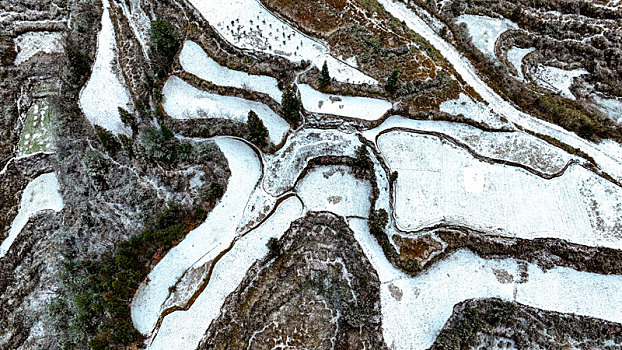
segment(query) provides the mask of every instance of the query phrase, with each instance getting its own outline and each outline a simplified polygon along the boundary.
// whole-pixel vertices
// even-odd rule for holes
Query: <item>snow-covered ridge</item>
[[[310,86],[306,84],[300,84],[298,87],[300,92],[303,105],[306,110],[316,113],[321,113],[330,114],[359,119],[370,120],[376,120],[383,116],[386,112],[392,108],[391,102],[384,100],[364,97],[348,96],[341,96],[323,93],[315,90]]]
[[[175,76],[171,76],[166,82],[163,89],[164,100],[163,105],[164,111],[174,119],[214,118],[227,119],[246,123],[249,111],[254,111],[262,121],[268,130],[270,141],[278,145],[284,138],[290,127],[288,123],[265,104],[236,97],[220,95],[200,90]]]
[[[571,85],[576,77],[589,73],[585,69],[565,70],[555,67],[539,65],[532,74],[532,77],[538,85],[553,91],[560,93],[564,97],[574,100],[576,99],[570,90]]]
[[[118,107],[129,109],[131,105],[131,98],[121,71],[117,54],[118,53],[114,30],[109,11],[110,5],[108,0],[102,0],[103,8],[101,23],[102,27],[97,39],[97,53],[90,78],[81,92],[79,102],[81,108],[89,121],[93,124],[99,125],[117,134],[131,135],[131,129],[122,122],[118,113]]]
[[[234,87],[239,88],[247,88],[254,91],[266,93],[276,101],[280,103],[282,97],[282,93],[278,87],[278,81],[272,77],[256,75],[252,75],[245,72],[238,71],[222,66],[211,58],[207,54],[198,44],[192,41],[186,41],[180,54],[179,59],[183,69],[188,72],[195,75],[204,80],[209,81],[217,85]]]
[[[318,69],[326,61],[332,76],[337,80],[343,82],[377,84],[376,80],[366,75],[350,65],[330,55],[330,51],[326,44],[308,36],[272,14],[257,0],[228,0],[220,1],[190,0],[190,2],[217,31],[228,41],[238,47],[267,53],[282,56],[293,61],[310,60]]]
[[[30,217],[43,210],[52,210],[57,212],[63,209],[64,205],[62,198],[60,194],[59,184],[55,173],[47,173],[37,177],[28,184],[23,192],[18,213],[12,222],[9,233],[0,246],[0,259],[6,254],[17,237],[28,221]]]

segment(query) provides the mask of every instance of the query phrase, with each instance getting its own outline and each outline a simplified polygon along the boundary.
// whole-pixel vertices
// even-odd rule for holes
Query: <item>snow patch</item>
[[[214,118],[228,119],[246,123],[249,111],[253,110],[263,122],[269,132],[270,141],[276,144],[280,143],[289,129],[289,124],[265,104],[236,97],[228,96],[224,96],[200,90],[194,87],[183,80],[175,76],[171,76],[166,82],[163,89],[164,100],[163,105],[165,112],[175,119]]]
[[[14,40],[16,48],[17,54],[15,61],[15,65],[19,65],[25,62],[39,52],[49,53],[62,53],[63,50],[62,45],[62,33],[58,32],[28,32],[18,36]]]
[[[496,42],[502,33],[510,29],[518,30],[518,25],[511,21],[506,19],[501,19],[478,15],[461,15],[456,20],[457,23],[465,23],[474,45],[483,53],[490,57],[495,57],[495,46]]]
[[[278,81],[274,78],[266,76],[256,75],[252,75],[245,72],[238,71],[222,66],[211,58],[207,54],[198,44],[192,41],[186,41],[180,54],[179,58],[183,69],[190,73],[195,75],[202,79],[209,81],[217,85],[241,88],[247,88],[254,91],[266,93],[276,101],[280,103],[282,97],[282,93],[278,87]]]
[[[128,109],[131,104],[131,97],[126,87],[117,56],[117,46],[112,22],[110,18],[109,9],[110,5],[108,0],[102,0],[103,8],[101,23],[102,27],[98,36],[97,55],[92,68],[92,73],[88,82],[81,92],[79,102],[81,107],[87,118],[92,124],[96,124],[117,134],[131,135],[131,129],[121,121],[118,111],[118,107]]]
[[[332,114],[352,118],[368,120],[376,120],[383,116],[386,112],[392,108],[392,104],[386,100],[363,97],[341,96],[326,94],[315,90],[307,84],[300,84],[298,87],[300,92],[303,105],[306,110],[316,113]]]
[[[555,67],[539,65],[532,76],[537,84],[543,87],[556,92],[567,98],[574,100],[576,99],[570,90],[570,88],[575,78],[584,74],[590,73],[584,69],[565,70]]]
[[[58,180],[55,173],[47,173],[37,177],[28,184],[23,191],[17,216],[12,221],[9,233],[0,246],[0,258],[4,257],[19,234],[32,216],[37,213],[43,210],[52,210],[57,212],[63,209],[64,205],[60,192]]]
[[[467,118],[471,119],[478,122],[483,122],[491,126],[500,126],[503,124],[500,119],[500,116],[489,107],[481,102],[476,102],[464,93],[461,92],[458,99],[444,101],[439,106],[440,111],[443,112],[454,115],[459,115],[461,114]]]
[[[344,217],[351,216],[367,217],[369,212],[369,200],[371,193],[371,186],[368,181],[356,178],[350,171],[349,167],[339,166],[321,166],[310,171],[297,186],[297,191],[304,203],[306,208],[313,211],[328,211]]]
[[[598,109],[602,112],[609,116],[610,118],[618,123],[622,124],[622,100],[617,98],[609,98],[611,99],[604,98],[598,95],[594,94],[592,97],[596,103]]]
[[[520,80],[524,80],[524,77],[522,69],[522,62],[525,57],[531,52],[535,51],[535,48],[519,48],[512,46],[507,53],[507,58],[509,62],[513,65],[517,72],[517,75]]]

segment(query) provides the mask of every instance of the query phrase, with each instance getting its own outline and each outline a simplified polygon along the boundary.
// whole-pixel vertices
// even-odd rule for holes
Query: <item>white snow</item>
[[[547,181],[520,168],[482,162],[473,157],[463,149],[432,136],[396,131],[381,135],[378,140],[379,149],[387,160],[390,168],[399,172],[395,193],[395,216],[397,225],[406,230],[417,230],[442,222],[463,225],[503,235],[527,239],[542,238],[555,238],[568,240],[573,243],[594,246],[601,246],[618,249],[622,248],[621,219],[618,214],[622,209],[622,189],[580,166],[570,166],[562,176]]]
[[[547,174],[555,174],[562,170],[571,159],[575,158],[566,152],[538,138],[523,132],[486,132],[469,125],[442,121],[418,120],[409,119],[399,116],[391,116],[376,128],[368,130],[361,134],[370,141],[375,142],[379,134],[393,128],[399,128],[417,131],[437,132],[453,138],[465,144],[478,154],[495,159],[516,162]]]
[[[535,51],[535,48],[519,48],[512,46],[507,53],[507,58],[509,62],[513,65],[517,72],[517,75],[520,80],[524,80],[524,77],[522,69],[522,62],[525,57],[531,52]]]
[[[590,73],[583,69],[565,70],[555,67],[542,65],[538,65],[533,75],[534,80],[537,84],[550,90],[558,92],[563,96],[570,99],[575,100],[575,97],[570,90],[570,88],[575,78],[581,75]]]
[[[222,66],[211,58],[207,54],[198,44],[192,41],[186,41],[179,57],[182,66],[184,70],[201,78],[217,85],[241,88],[247,88],[254,91],[266,93],[276,101],[281,103],[282,93],[278,87],[278,81],[274,78],[266,76],[256,75],[252,75],[245,72],[233,70],[227,67]]]
[[[456,20],[457,23],[465,23],[474,45],[483,53],[490,57],[495,57],[495,44],[501,34],[509,29],[518,29],[518,26],[513,22],[506,19],[501,19],[478,15],[461,15]]]
[[[328,211],[345,217],[350,216],[354,216],[367,217],[369,212],[369,200],[371,193],[371,186],[368,181],[356,178],[351,173],[348,167],[340,166],[321,166],[310,171],[297,186],[297,192],[302,199],[306,209],[314,211]]]
[[[622,99],[616,98],[604,98],[595,94],[592,96],[599,110],[609,116],[610,118],[618,123],[622,123]]]
[[[35,214],[43,210],[52,210],[57,212],[63,209],[64,205],[59,188],[59,184],[55,173],[46,173],[32,180],[25,188],[22,195],[17,216],[12,221],[9,233],[0,246],[0,258],[4,257],[19,234],[30,218]]]
[[[138,1],[119,1],[116,3],[120,6],[124,16],[126,17],[135,37],[140,44],[145,58],[148,58],[148,48],[147,44],[149,41],[149,33],[151,25],[151,20],[141,7]]]
[[[265,104],[236,97],[220,95],[200,90],[194,87],[183,80],[175,76],[171,76],[166,82],[163,89],[164,100],[163,105],[165,112],[175,119],[210,118],[217,118],[228,119],[246,123],[249,111],[253,110],[263,122],[269,132],[270,141],[276,144],[280,143],[289,129],[289,124]]]
[[[19,65],[25,62],[39,52],[50,53],[62,53],[63,49],[61,41],[62,41],[62,32],[28,32],[18,36],[14,40],[16,48],[17,54],[15,61],[15,65]]]
[[[214,257],[229,245],[235,239],[237,225],[245,209],[246,201],[254,189],[261,175],[261,165],[254,151],[244,142],[228,138],[217,138],[216,142],[227,159],[231,173],[226,192],[218,204],[209,214],[205,222],[189,233],[182,242],[170,250],[162,260],[158,263],[138,289],[131,304],[132,320],[137,330],[146,335],[150,334],[154,327],[162,310],[161,306],[168,296],[170,286],[174,286],[185,271],[197,261],[207,255]]]
[[[390,0],[377,0],[388,12],[399,20],[404,21],[407,26],[422,36],[443,55],[465,82],[473,88],[483,100],[487,102],[492,110],[503,116],[511,122],[522,126],[523,128],[555,138],[571,146],[582,150],[592,157],[604,171],[618,180],[622,180],[622,162],[611,157],[597,145],[581,138],[575,134],[555,125],[533,117],[519,111],[510,103],[504,100],[482,81],[475,69],[458,51],[439,36],[422,20],[417,16],[403,3]]]
[[[272,14],[257,0],[232,0],[218,1],[190,0],[190,2],[219,33],[228,41],[238,47],[282,56],[293,61],[310,60],[318,69],[326,61],[332,77],[341,82],[378,84],[376,80],[364,74],[345,62],[338,60],[330,55],[330,50],[327,45],[304,34]]]
[[[110,17],[108,0],[102,0],[103,8],[101,23],[102,27],[98,36],[97,55],[92,68],[92,73],[89,80],[80,93],[80,106],[90,122],[105,128],[117,134],[131,135],[131,129],[123,124],[118,113],[118,106],[127,109],[131,106],[131,97],[126,87],[117,56],[117,48],[113,25]]]
[[[521,269],[519,261],[513,259],[493,260],[482,259],[470,252],[462,250],[452,254],[434,265],[428,270],[415,278],[410,278],[395,268],[388,262],[374,238],[370,235],[365,220],[350,219],[349,223],[357,240],[379,276],[381,283],[381,299],[383,335],[390,349],[422,349],[429,348],[452,313],[454,305],[468,299],[496,297],[551,311],[589,316],[616,322],[622,321],[622,276],[616,275],[606,276],[559,267],[544,272],[535,265],[525,263],[527,275],[524,281],[520,281]],[[399,301],[390,293],[397,288],[403,295]],[[498,272],[511,274],[509,281],[497,277]]]
[[[461,92],[458,99],[444,101],[439,106],[439,111],[454,115],[459,115],[461,114],[467,118],[471,119],[478,122],[483,122],[492,127],[499,126],[503,124],[500,119],[500,115],[495,112],[485,104],[481,102],[476,102],[464,93]]]
[[[155,350],[160,349],[195,349],[211,323],[219,314],[226,297],[238,286],[253,263],[267,254],[268,250],[266,244],[271,237],[280,238],[289,227],[291,222],[302,215],[302,205],[296,197],[291,197],[281,203],[273,215],[259,227],[237,241],[231,250],[222,257],[216,264],[208,285],[187,311],[175,311],[165,317],[160,328],[147,349]]]
[[[359,119],[370,120],[376,120],[383,116],[386,112],[392,108],[391,102],[385,100],[363,97],[341,96],[323,93],[315,90],[307,84],[301,84],[298,86],[301,96],[302,104],[306,110],[316,113],[332,114],[342,116]]]

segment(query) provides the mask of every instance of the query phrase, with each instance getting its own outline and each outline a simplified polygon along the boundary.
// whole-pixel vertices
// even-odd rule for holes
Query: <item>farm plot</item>
[[[314,211],[328,211],[345,217],[352,216],[367,217],[369,212],[371,187],[368,181],[356,178],[350,171],[349,167],[339,166],[322,166],[314,169],[309,172],[297,186],[297,191],[305,205],[306,209]]]
[[[216,118],[234,120],[246,123],[249,111],[254,111],[263,122],[269,132],[270,141],[276,144],[280,143],[289,129],[289,124],[265,104],[236,97],[228,96],[224,96],[200,90],[187,83],[181,79],[175,76],[171,76],[166,82],[163,89],[164,100],[163,105],[164,110],[167,114],[176,119],[211,118]]]
[[[302,215],[302,203],[295,197],[291,197],[281,203],[273,215],[259,227],[234,243],[233,248],[215,263],[213,273],[205,289],[196,299],[188,310],[173,312],[165,317],[159,330],[152,338],[147,349],[195,349],[211,323],[219,314],[226,297],[235,289],[245,276],[248,270],[255,261],[264,257],[268,252],[267,244],[270,238],[280,238],[289,227],[290,223]]]
[[[622,220],[614,214],[622,211],[622,189],[580,166],[570,166],[562,176],[547,180],[519,168],[482,162],[474,158],[463,149],[432,136],[414,134],[406,132],[390,132],[379,137],[378,146],[388,162],[391,169],[399,172],[396,188],[395,216],[397,225],[406,230],[416,230],[441,222],[468,226],[502,235],[530,239],[546,237],[564,239],[577,244],[615,248],[622,248]]]
[[[161,312],[161,307],[169,295],[169,288],[174,287],[183,273],[198,261],[206,256],[213,258],[223,250],[229,246],[236,236],[236,228],[243,214],[248,199],[261,175],[261,165],[256,155],[250,147],[243,142],[231,139],[223,138],[216,141],[228,161],[231,174],[226,192],[218,204],[209,214],[205,222],[189,233],[183,241],[172,249],[168,253],[155,267],[138,289],[131,304],[132,319],[136,329],[145,335],[149,335],[154,328]]]
[[[131,129],[121,121],[118,111],[118,107],[128,109],[131,104],[131,97],[126,87],[117,56],[117,47],[114,30],[109,11],[110,6],[108,0],[102,0],[103,8],[101,23],[101,30],[98,36],[97,45],[97,53],[90,78],[80,93],[79,104],[85,115],[90,122],[105,128],[117,134],[131,135]]]
[[[376,84],[377,81],[344,62],[337,59],[330,55],[329,48],[323,43],[304,34],[278,18],[263,7],[258,0],[238,0],[216,1],[190,0],[191,4],[197,8],[201,13],[227,41],[238,47],[267,53],[282,56],[293,61],[309,60],[314,65],[319,68],[326,61],[332,76],[336,79],[343,82]]]
[[[462,115],[467,118],[475,121],[485,123],[492,127],[500,127],[504,124],[501,120],[500,115],[487,106],[483,102],[475,101],[463,93],[460,93],[459,98],[442,102],[439,106],[439,111],[454,115]]]
[[[383,335],[388,346],[393,349],[422,349],[429,348],[452,313],[454,305],[468,299],[477,298],[500,298],[551,311],[594,317],[616,322],[622,321],[622,276],[616,275],[605,276],[561,267],[556,267],[545,272],[535,265],[513,259],[493,260],[482,259],[470,252],[462,250],[452,254],[415,278],[409,278],[392,266],[384,256],[381,249],[368,230],[366,220],[350,219],[349,223],[360,245],[378,274],[381,282],[381,301],[383,313]]]
[[[332,114],[352,118],[368,120],[376,120],[383,116],[386,112],[392,108],[391,102],[385,100],[363,97],[341,96],[326,94],[315,90],[305,83],[298,86],[300,92],[303,105],[306,110],[316,113]]]
[[[19,234],[32,216],[41,211],[46,210],[52,210],[57,212],[63,209],[64,205],[60,192],[57,178],[54,173],[48,173],[39,176],[30,182],[26,187],[23,192],[17,216],[12,221],[9,233],[0,246],[0,258],[4,257]]]
[[[56,119],[54,113],[50,107],[49,101],[46,97],[41,99],[36,99],[28,110],[18,145],[18,149],[17,156],[26,156],[38,152],[49,152],[54,150],[55,131]]]
[[[278,87],[278,81],[274,78],[266,76],[252,75],[245,72],[238,71],[222,66],[211,58],[207,54],[198,44],[192,41],[186,41],[180,54],[179,59],[184,70],[214,84],[224,86],[228,86],[240,88],[247,88],[254,91],[266,93],[276,101],[280,103],[282,97],[282,93]]]
[[[414,120],[398,116],[391,116],[378,127],[363,132],[363,136],[374,143],[379,134],[393,128],[400,128],[420,131],[441,133],[467,145],[477,154],[494,159],[518,163],[540,172],[551,175],[558,173],[573,159],[571,155],[531,135],[521,132],[487,132],[469,125],[439,121],[432,121]]]

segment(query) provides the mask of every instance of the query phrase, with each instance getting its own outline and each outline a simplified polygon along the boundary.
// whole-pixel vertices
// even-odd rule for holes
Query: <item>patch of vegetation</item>
[[[113,156],[117,154],[117,152],[121,150],[122,146],[118,139],[117,139],[113,133],[106,129],[98,125],[94,125],[95,131],[98,139],[104,148],[109,154]]]
[[[259,118],[255,112],[251,110],[248,115],[247,124],[248,132],[247,137],[249,141],[261,148],[266,147],[269,142],[269,132],[263,123],[263,121]]]
[[[416,259],[403,259],[395,249],[391,243],[385,231],[386,226],[389,221],[388,212],[384,209],[380,209],[376,210],[372,210],[369,215],[368,224],[370,232],[376,239],[383,250],[383,252],[390,262],[407,273],[414,274],[422,269]]]
[[[393,184],[397,181],[399,174],[397,171],[393,171],[390,175],[389,181],[392,185]]]
[[[107,189],[108,185],[106,177],[110,163],[107,159],[102,156],[99,152],[90,150],[86,151],[82,161],[86,173],[89,177],[91,181],[92,186],[98,191],[103,191]]]
[[[385,90],[392,95],[394,95],[397,90],[399,86],[399,71],[396,67],[387,79],[387,81],[385,85]]]
[[[141,282],[148,275],[154,255],[167,251],[179,240],[183,238],[195,225],[205,219],[206,214],[203,209],[187,210],[175,205],[171,205],[156,215],[141,233],[119,244],[115,253],[98,259],[69,259],[63,262],[61,276],[62,287],[61,296],[52,303],[50,311],[60,329],[59,345],[64,349],[83,349],[87,347],[94,350],[120,348],[136,343],[142,338],[139,332],[134,328],[131,320],[130,307],[131,298]]]
[[[90,74],[91,66],[93,62],[88,56],[78,49],[76,45],[69,44],[65,46],[65,55],[67,62],[67,66],[69,70],[69,82],[74,85],[83,86],[87,81]]]
[[[146,128],[140,140],[141,150],[141,155],[146,159],[152,161],[160,162],[166,165],[174,165],[178,163],[192,159],[193,148],[191,144],[182,142],[175,138],[174,133],[164,125],[159,128],[153,127]]]
[[[125,154],[129,159],[133,159],[135,157],[134,148],[134,140],[131,138],[123,134],[119,134],[118,136],[121,143],[125,152]]]
[[[477,344],[473,344],[476,335],[483,327],[484,323],[479,316],[478,310],[470,307],[464,314],[464,316],[455,327],[447,329],[443,329],[436,339],[435,345],[435,349],[442,350],[457,350],[474,348]]]
[[[138,129],[138,122],[135,116],[134,115],[123,108],[122,107],[118,107],[119,117],[120,115],[120,120],[126,125],[130,127],[131,127],[133,134],[137,133]]]
[[[171,64],[181,45],[180,42],[180,34],[168,23],[161,20],[151,21],[151,26],[149,31],[151,48],[149,53],[157,76],[162,77],[166,76]]]

